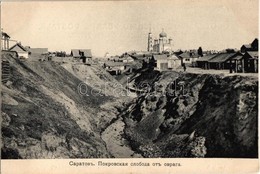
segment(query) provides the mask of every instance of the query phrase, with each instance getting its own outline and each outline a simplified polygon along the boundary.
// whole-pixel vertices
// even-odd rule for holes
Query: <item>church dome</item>
[[[158,35],[161,37],[167,37],[167,34],[163,31]]]

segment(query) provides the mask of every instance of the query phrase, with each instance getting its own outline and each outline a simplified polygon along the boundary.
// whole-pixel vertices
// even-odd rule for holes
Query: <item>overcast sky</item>
[[[167,35],[173,39],[173,49],[196,49],[200,46],[205,50],[210,49],[239,48],[243,44],[252,42],[254,38],[258,37],[258,0],[176,0],[174,1],[113,1],[107,2],[101,1],[97,2],[83,1],[73,2],[69,1],[57,2],[3,2],[1,8],[2,28],[15,40],[21,41],[24,46],[39,47],[48,47],[50,51],[63,50],[67,52],[74,48],[90,48],[94,56],[104,56],[105,52],[109,52],[111,55],[120,54],[126,51],[147,49],[147,36],[150,26],[154,37],[158,37],[163,28]]]

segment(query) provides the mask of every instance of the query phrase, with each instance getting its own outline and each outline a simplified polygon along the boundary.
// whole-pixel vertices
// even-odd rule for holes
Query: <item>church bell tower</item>
[[[153,41],[152,37],[151,28],[148,34],[148,44],[147,51],[152,52],[153,50]]]

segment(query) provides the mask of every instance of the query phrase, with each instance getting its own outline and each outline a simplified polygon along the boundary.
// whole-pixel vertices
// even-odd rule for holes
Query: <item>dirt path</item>
[[[109,126],[102,134],[102,138],[106,143],[107,148],[110,153],[116,158],[138,158],[142,157],[141,155],[134,152],[129,145],[129,142],[123,136],[124,132],[123,131],[125,124],[122,119],[123,118],[119,118],[119,119]]]

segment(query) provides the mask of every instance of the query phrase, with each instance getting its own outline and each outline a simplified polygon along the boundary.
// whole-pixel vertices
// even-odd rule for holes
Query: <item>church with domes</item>
[[[154,39],[154,41],[152,35],[151,30],[148,34],[148,49],[146,49],[150,52],[160,52],[158,53],[167,52],[171,52],[172,50],[172,40],[170,37],[168,40],[167,35],[163,30],[159,35],[159,39]]]

